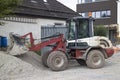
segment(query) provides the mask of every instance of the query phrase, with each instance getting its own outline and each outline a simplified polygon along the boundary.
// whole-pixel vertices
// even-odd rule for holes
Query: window
[[[42,0],[45,2],[47,2],[47,0]]]
[[[88,12],[84,13],[78,13],[84,17],[88,17]]]
[[[85,15],[87,18],[89,13],[87,11],[86,13],[85,11]]]
[[[79,18],[77,22],[72,20],[68,21],[67,23],[67,27],[69,27],[68,32],[69,30],[68,35],[68,40],[73,40],[77,38],[77,39],[84,38],[88,37],[89,35],[88,31],[89,29],[88,24],[89,26],[89,20],[87,19],[80,19],[79,21]],[[77,27],[76,28],[76,26],[77,26]],[[75,34],[76,34],[76,35],[75,36]]]
[[[85,4],[85,0],[81,0],[83,4],[84,2]]]
[[[96,0],[93,0],[94,3]]]
[[[74,40],[75,38],[75,26],[76,26],[74,21],[70,21],[72,22],[68,23],[69,30],[68,39],[70,40]]]
[[[32,18],[28,18],[15,16],[10,17],[0,18],[0,20],[11,21],[16,22],[29,23],[36,23],[36,19]]]
[[[107,15],[106,11],[101,11],[101,17],[106,17]]]
[[[85,3],[91,3],[93,1],[91,0],[85,0]]]
[[[95,12],[92,12],[92,17],[95,18],[96,14],[95,16]]]
[[[90,3],[95,2],[106,1],[108,0],[78,0],[78,4]]]
[[[81,3],[91,3],[93,1],[91,0],[81,0]]]
[[[111,11],[110,10],[106,10],[104,11],[98,11],[92,12],[92,17],[95,18],[109,18],[111,15]],[[86,13],[81,13],[83,17],[88,17],[88,12],[84,12]],[[91,11],[90,10],[90,12],[91,12]]]
[[[109,9],[107,12],[107,17],[110,17],[111,15],[111,11]]]
[[[101,17],[100,12],[101,11],[97,11],[96,13],[96,17],[94,18],[100,18]]]
[[[85,13],[82,13],[82,16],[85,17]]]
[[[85,3],[85,0],[78,0],[78,3],[83,4],[81,3]]]
[[[89,21],[87,20],[79,20],[79,27],[77,27],[76,31],[77,29],[77,37],[78,39],[83,38],[84,38],[88,37],[89,33],[88,35],[89,30],[88,32],[89,28],[88,27]]]

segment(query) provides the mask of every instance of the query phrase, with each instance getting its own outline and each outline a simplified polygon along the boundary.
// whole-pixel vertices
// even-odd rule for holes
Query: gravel
[[[5,54],[4,52],[0,52],[0,80],[11,80],[13,76],[14,77],[16,78],[17,77],[27,76],[31,74],[31,76],[33,72],[34,73],[39,71],[33,66],[32,65],[25,62],[20,59],[10,55]],[[31,72],[32,72],[32,73],[28,73]]]
[[[120,53],[117,53],[115,54],[110,58],[106,60],[106,64],[103,68],[97,69],[89,69],[89,68],[85,66],[81,66],[75,61],[69,61],[69,65],[68,69],[67,69],[63,71],[56,72],[52,71],[48,68],[44,67],[41,63],[41,57],[36,54],[32,52],[29,52],[23,55],[15,57],[13,56],[8,55],[2,52],[0,52],[0,80],[120,80]]]

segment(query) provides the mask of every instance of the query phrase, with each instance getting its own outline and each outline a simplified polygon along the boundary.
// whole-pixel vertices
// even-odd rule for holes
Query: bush
[[[107,34],[107,29],[102,25],[98,25],[100,26],[95,26],[94,28],[94,32],[95,36],[106,36]]]

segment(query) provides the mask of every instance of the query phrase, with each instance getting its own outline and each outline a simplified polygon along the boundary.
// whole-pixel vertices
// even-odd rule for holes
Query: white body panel
[[[99,36],[96,36],[88,38],[78,39],[76,41],[78,42],[88,42],[86,43],[90,46],[98,46],[105,47],[101,45],[101,41],[99,40],[103,40],[108,41],[106,42],[110,45],[107,47],[112,47],[112,43],[111,42],[108,38]],[[76,42],[74,41],[76,40],[68,40],[67,43],[69,43]]]

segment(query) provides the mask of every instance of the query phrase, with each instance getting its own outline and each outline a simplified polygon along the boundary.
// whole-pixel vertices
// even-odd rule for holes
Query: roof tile
[[[47,0],[47,2],[45,2],[42,0],[23,0],[23,1],[15,11],[15,13],[20,14],[28,14],[33,16],[37,16],[35,15],[39,16],[50,17],[61,18],[65,19],[71,17],[77,16],[79,14],[77,13],[71,9],[65,6],[59,2],[55,0]]]

